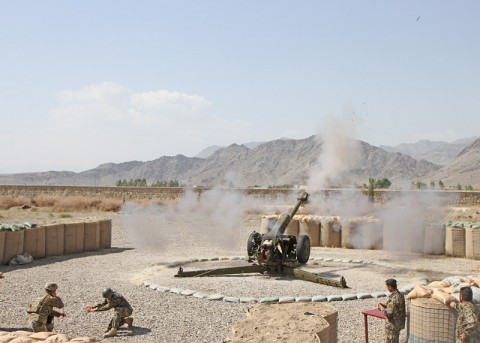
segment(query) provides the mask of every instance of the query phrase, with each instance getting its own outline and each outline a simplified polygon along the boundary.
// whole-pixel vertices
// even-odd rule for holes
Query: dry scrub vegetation
[[[71,196],[67,197],[44,195],[40,195],[30,198],[22,196],[18,197],[8,196],[0,196],[0,209],[7,210],[16,207],[47,208],[56,212],[62,212],[73,211],[71,212],[95,211],[116,212],[121,208],[123,200],[106,198],[98,198],[79,196]]]

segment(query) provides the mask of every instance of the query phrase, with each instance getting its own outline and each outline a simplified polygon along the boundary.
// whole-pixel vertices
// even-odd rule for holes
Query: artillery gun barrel
[[[296,204],[292,209],[289,214],[283,214],[279,217],[272,230],[274,232],[278,235],[284,234],[285,231],[287,227],[291,221],[301,205],[306,202],[307,202],[309,194],[307,192],[303,192],[298,196],[297,200],[298,200]]]

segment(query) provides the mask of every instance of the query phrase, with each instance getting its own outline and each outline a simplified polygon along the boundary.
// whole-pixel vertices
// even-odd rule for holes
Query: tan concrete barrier
[[[84,250],[84,222],[80,223],[69,223],[65,224],[64,245],[64,254],[71,254],[82,253]]]
[[[44,226],[45,230],[45,257],[54,256],[60,256],[64,254],[64,224],[50,224]]]

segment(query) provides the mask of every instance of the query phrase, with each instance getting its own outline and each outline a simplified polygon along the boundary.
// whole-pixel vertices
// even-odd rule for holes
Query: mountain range
[[[345,153],[324,149],[324,143],[315,136],[297,140],[284,138],[266,142],[254,142],[240,145],[234,144],[226,147],[212,146],[205,149],[195,157],[187,157],[183,155],[166,156],[150,161],[132,161],[120,163],[104,163],[95,168],[77,173],[66,171],[55,171],[15,174],[0,174],[0,184],[37,185],[57,185],[114,186],[117,180],[146,179],[148,184],[158,181],[176,180],[183,186],[262,187],[285,185],[306,185],[316,173],[328,173],[324,187],[349,187],[368,183],[369,178],[388,178],[392,183],[392,187],[403,188],[415,182],[420,181],[428,184],[440,180],[448,187],[454,187],[458,184],[480,187],[480,140],[476,137],[450,143],[442,142],[420,141],[413,144],[401,144],[395,147],[377,147],[362,141],[355,141],[356,150]],[[353,157],[356,162],[352,167],[344,169]],[[330,154],[326,160],[324,154]]]

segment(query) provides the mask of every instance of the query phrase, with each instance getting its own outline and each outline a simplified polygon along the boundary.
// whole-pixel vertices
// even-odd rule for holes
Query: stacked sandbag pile
[[[410,300],[409,321],[410,331],[409,342],[451,342],[455,341],[455,311],[448,304],[454,301],[459,302],[459,291],[462,286],[470,286],[473,292],[473,302],[477,304],[480,303],[480,277],[476,275],[466,277],[456,276],[447,278],[440,281],[434,281],[424,286],[418,285],[405,297]]]
[[[14,331],[12,332],[0,331],[0,343],[33,343],[37,342],[54,343],[85,343],[96,342],[96,339],[93,337],[87,337],[69,338],[67,335],[50,332],[43,332],[33,333],[29,331]]]
[[[426,285],[416,285],[413,290],[406,295],[406,299],[429,298],[435,299],[445,304],[447,304],[452,301],[459,301],[459,292],[461,287],[467,286],[471,287],[473,294],[473,302],[480,304],[480,275],[471,275],[466,277],[458,276],[454,276],[446,278],[440,281],[434,281]]]

